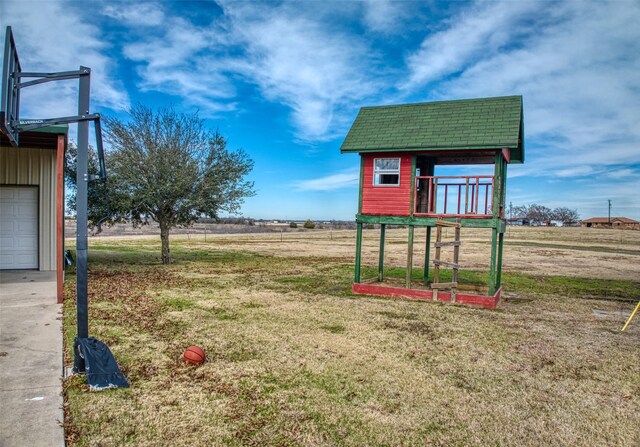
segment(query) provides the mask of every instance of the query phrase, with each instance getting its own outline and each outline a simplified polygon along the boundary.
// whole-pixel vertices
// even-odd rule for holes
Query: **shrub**
[[[307,229],[313,229],[315,228],[315,224],[310,220],[308,220],[304,223],[303,227]]]
[[[296,222],[290,222],[289,227],[292,228],[298,228],[298,226]]]

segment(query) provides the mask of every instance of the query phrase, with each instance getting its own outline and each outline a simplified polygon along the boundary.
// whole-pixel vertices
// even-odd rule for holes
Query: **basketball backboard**
[[[12,33],[11,27],[7,25],[6,29],[4,53],[2,71],[1,100],[0,107],[0,131],[6,135],[13,146],[17,146],[19,139],[19,130],[13,125],[19,121],[20,91],[18,87],[19,79],[17,74],[21,72],[21,68],[15,43]]]

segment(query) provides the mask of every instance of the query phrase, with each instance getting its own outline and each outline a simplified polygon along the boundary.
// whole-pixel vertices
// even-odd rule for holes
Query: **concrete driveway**
[[[56,283],[55,272],[23,271],[0,271],[0,399],[2,406],[0,413],[0,447],[25,446],[64,446],[64,434],[60,424],[63,420],[63,404],[61,380],[63,372],[62,343],[62,305],[56,303]]]

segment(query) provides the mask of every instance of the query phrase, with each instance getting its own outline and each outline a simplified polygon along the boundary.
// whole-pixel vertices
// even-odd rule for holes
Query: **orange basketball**
[[[199,365],[205,362],[206,356],[204,350],[198,346],[193,345],[187,348],[184,353],[183,356],[185,362],[195,365]]]

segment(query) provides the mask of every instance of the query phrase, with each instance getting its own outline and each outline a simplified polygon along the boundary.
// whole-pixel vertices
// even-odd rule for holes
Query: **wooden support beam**
[[[497,229],[492,230],[491,252],[490,267],[489,290],[489,295],[493,295],[496,289],[495,284],[496,286],[496,263],[497,241],[497,236],[498,232]]]
[[[382,282],[384,278],[384,260],[385,232],[386,224],[380,224],[380,244],[379,253],[378,276],[378,282]]]
[[[433,284],[439,284],[440,266],[436,261],[440,261],[441,247],[436,246],[435,249],[434,270],[434,276],[432,286],[433,289]],[[441,242],[442,234],[442,226],[438,225],[436,228],[436,243]],[[434,287],[433,296],[433,300],[436,301],[438,300],[438,289]]]
[[[495,289],[497,290],[502,286],[501,281],[502,266],[503,258],[504,241],[505,221],[501,220],[501,225],[495,229],[499,232],[496,266],[496,276]],[[508,160],[503,155],[502,160],[501,192],[499,203],[500,201],[500,218],[504,218],[504,207],[506,199],[506,183]]]
[[[356,284],[360,282],[361,264],[361,255],[362,233],[362,223],[357,223],[356,242],[356,252],[355,259],[354,282]]]
[[[359,214],[356,217],[356,223],[374,224],[403,225],[426,226],[435,226],[437,221],[441,220],[447,222],[455,222],[455,217],[441,219],[436,217],[404,216],[386,216]],[[462,227],[473,228],[494,228],[501,225],[501,219],[487,218],[469,218],[461,217],[460,222]]]
[[[497,251],[497,244],[498,228],[501,221],[502,204],[501,202],[503,195],[504,186],[503,175],[504,158],[501,152],[497,152],[495,156],[494,167],[494,178],[493,203],[493,208],[492,212],[496,226],[492,229],[491,252],[489,286],[489,294],[493,295],[496,289]]]
[[[428,284],[429,270],[430,259],[431,237],[431,227],[426,227],[426,237],[425,258],[424,265],[423,280],[424,284]]]
[[[413,256],[414,234],[414,225],[409,226],[408,243],[407,261],[406,282],[406,288],[409,289],[411,288],[412,271],[413,263]]]
[[[460,239],[460,233],[461,231],[459,223],[455,228],[455,239],[456,245],[454,245],[453,263],[452,280],[451,278],[452,283],[456,285],[451,287],[451,302],[454,303],[456,302],[456,289],[457,285],[458,277],[459,261]]]
[[[453,262],[449,262],[436,259],[433,260],[434,265],[439,266],[449,267],[455,269],[459,269],[460,267],[458,263]]]
[[[504,232],[500,232],[498,238],[498,247],[497,262],[496,285],[496,289],[498,289],[502,286],[501,282],[502,262],[503,257],[504,239]]]
[[[450,242],[438,242],[434,243],[434,246],[437,247],[458,247],[462,244],[461,243],[460,241],[452,241]]]
[[[505,215],[506,190],[507,172],[508,166],[507,161],[503,159],[502,179],[501,192],[502,194],[500,200],[500,218],[504,219]]]
[[[447,227],[459,228],[460,227],[460,223],[459,222],[455,222],[443,220],[438,220],[434,223],[438,226]]]

